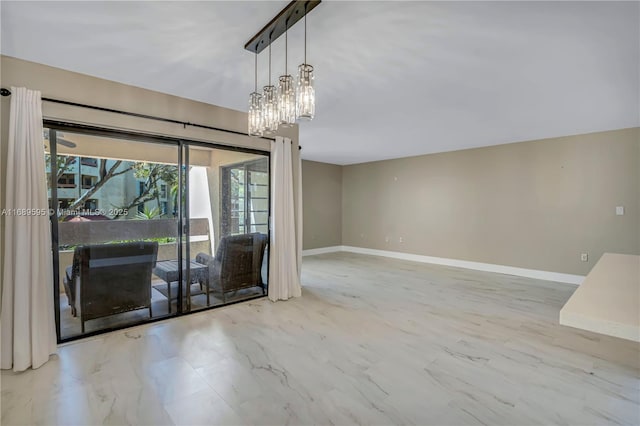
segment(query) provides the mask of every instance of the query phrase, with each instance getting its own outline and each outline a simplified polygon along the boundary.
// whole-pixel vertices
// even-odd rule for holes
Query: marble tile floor
[[[58,355],[38,370],[16,374],[3,371],[1,378],[2,425],[28,424],[191,425],[352,425],[414,424],[419,425],[571,425],[640,424],[640,351],[639,344],[558,325],[558,312],[576,287],[518,277],[346,253],[334,253],[304,258],[302,298],[276,303],[261,299],[100,336],[60,347]]]

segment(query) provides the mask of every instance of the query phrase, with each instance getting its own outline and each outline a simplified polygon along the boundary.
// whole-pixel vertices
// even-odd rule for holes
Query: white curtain
[[[45,168],[41,92],[12,87],[10,114],[5,194],[7,214],[5,218],[4,253],[4,270],[2,292],[1,331],[1,368],[21,371],[30,367],[37,368],[44,364],[56,350],[56,339],[54,311],[51,230],[48,214],[48,201]]]
[[[272,143],[271,198],[272,207],[271,212],[272,217],[269,280],[269,297],[272,301],[283,300],[301,296],[300,272],[301,250],[301,221],[296,218],[294,197],[299,197],[301,193],[300,186],[298,191],[294,193],[293,177],[295,172],[292,159],[292,144],[290,139],[276,136],[276,140]],[[300,213],[301,205],[298,199],[298,204]]]

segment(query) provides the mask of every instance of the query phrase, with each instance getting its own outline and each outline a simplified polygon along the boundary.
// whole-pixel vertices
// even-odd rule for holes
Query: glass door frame
[[[185,246],[185,256],[190,260],[189,223],[190,218],[188,209],[189,197],[189,181],[188,177],[189,163],[189,146],[196,146],[261,155],[268,158],[269,174],[271,170],[271,151],[266,151],[217,143],[125,130],[105,128],[97,126],[45,119],[43,123],[44,128],[49,130],[50,158],[51,200],[52,206],[57,206],[58,200],[57,182],[53,182],[57,173],[56,159],[57,155],[57,133],[66,131],[93,136],[121,139],[134,143],[139,142],[155,143],[174,146],[178,148],[178,200],[178,236],[177,240],[178,248],[178,264],[182,265],[183,253],[183,239],[186,232],[188,242]],[[51,208],[50,213],[53,265],[54,307],[57,342],[59,344],[136,326],[205,311],[261,298],[268,296],[268,285],[265,293],[243,299],[206,307],[192,311],[187,300],[187,310],[183,304],[182,285],[178,285],[177,313],[126,325],[113,326],[68,337],[62,338],[60,325],[60,275],[59,234],[57,208]],[[190,268],[186,267],[186,273],[179,267],[178,276],[178,283],[188,282],[190,278]],[[268,225],[267,235],[269,246],[271,241],[271,202],[269,202]],[[270,253],[267,252],[267,272],[269,267]],[[271,180],[269,176],[269,193],[271,197]]]

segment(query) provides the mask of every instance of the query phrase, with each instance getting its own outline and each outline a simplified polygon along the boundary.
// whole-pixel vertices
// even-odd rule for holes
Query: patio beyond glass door
[[[164,275],[158,265],[178,257],[178,244],[179,206],[171,191],[179,184],[178,145],[143,142],[73,130],[52,129],[46,130],[44,135],[46,166],[54,243],[55,287],[58,336],[62,340],[166,317],[177,313],[167,302],[164,294],[167,280],[173,280],[169,273]]]
[[[269,156],[262,154],[212,148],[201,144],[187,143],[188,151],[185,155],[188,166],[184,174],[186,178],[187,198],[185,210],[190,218],[187,232],[184,259],[190,259],[189,277],[190,283],[186,285],[184,306],[186,310],[192,311],[266,295],[267,277],[269,228],[268,224],[269,210]]]
[[[269,155],[255,151],[215,148],[207,144],[141,135],[55,122],[45,122],[44,146],[53,238],[54,266],[54,291],[57,327],[59,342],[265,295],[267,287],[269,224]],[[233,196],[228,192],[233,185]]]

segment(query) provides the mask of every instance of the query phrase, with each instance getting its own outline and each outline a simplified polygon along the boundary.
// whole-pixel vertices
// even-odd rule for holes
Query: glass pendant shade
[[[289,75],[284,75],[279,77],[278,100],[279,124],[285,127],[290,127],[295,123],[296,117],[296,95],[293,77]]]
[[[256,92],[252,92],[249,99],[248,122],[248,132],[250,136],[262,136],[263,134],[262,100],[262,95]]]
[[[298,119],[303,120],[313,120],[315,113],[315,99],[313,66],[305,63],[298,66],[298,75],[296,95],[296,114]]]
[[[262,109],[263,132],[269,134],[277,131],[279,120],[277,96],[277,91],[275,86],[270,85],[268,86],[264,86],[263,90]]]

